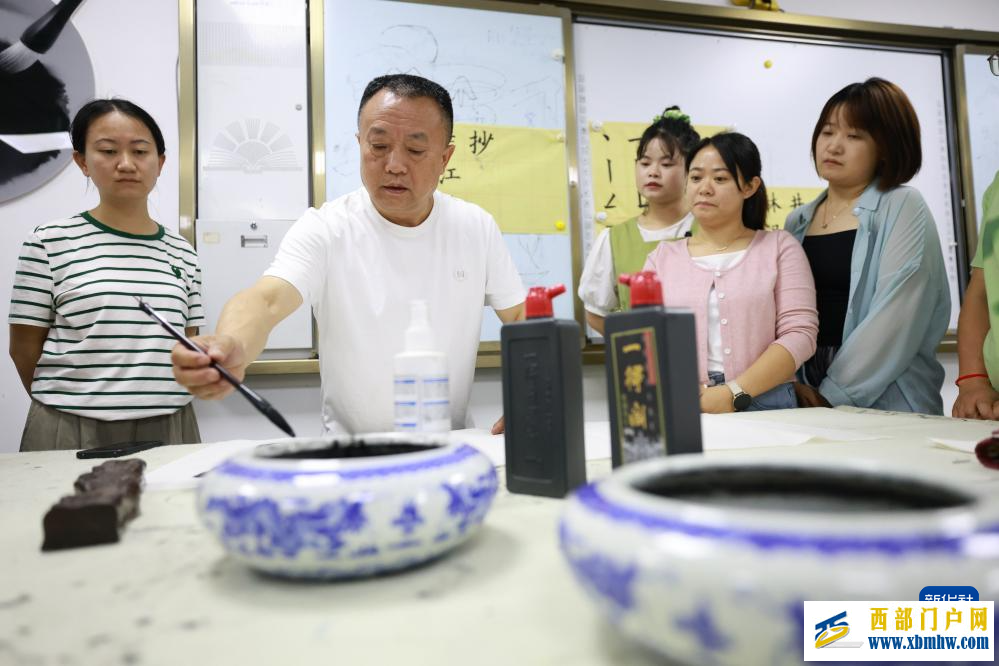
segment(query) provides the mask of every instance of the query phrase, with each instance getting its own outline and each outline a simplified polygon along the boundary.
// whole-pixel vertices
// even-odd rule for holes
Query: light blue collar
[[[877,209],[884,193],[877,188],[877,181],[876,179],[870,183],[857,200],[856,207],[872,211]]]
[[[876,180],[873,180],[867,187],[858,198],[855,208],[871,211],[877,210],[881,199],[884,193],[878,189]],[[806,229],[814,218],[817,208],[828,197],[828,189],[826,189],[815,199],[807,204],[802,208],[797,227],[799,229]]]

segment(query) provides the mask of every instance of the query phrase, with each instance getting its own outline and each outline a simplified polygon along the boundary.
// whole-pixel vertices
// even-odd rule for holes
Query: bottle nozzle
[[[618,279],[620,283],[630,287],[630,301],[632,307],[663,305],[662,287],[656,271],[641,271],[633,274],[621,274]]]
[[[543,287],[533,287],[529,289],[525,304],[525,310],[526,318],[530,319],[548,317],[553,317],[552,300],[553,298],[565,292],[567,288],[562,284],[557,284],[549,288]]]
[[[405,351],[435,351],[433,344],[433,335],[429,324],[427,303],[423,300],[410,300],[410,306],[411,314],[410,323],[405,333]]]

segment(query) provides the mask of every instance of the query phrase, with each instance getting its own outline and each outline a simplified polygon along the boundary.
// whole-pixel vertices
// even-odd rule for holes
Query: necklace
[[[739,240],[745,235],[745,231],[741,231],[736,237],[732,238],[729,242],[724,245],[720,246],[710,245],[707,240],[699,241],[712,248],[716,252],[721,252],[727,249]]]
[[[823,219],[821,225],[820,225],[822,229],[826,229],[829,225],[831,223],[836,221],[837,217],[843,213],[851,203],[850,199],[841,207],[839,211],[832,215],[832,220],[828,219],[829,206],[828,204],[828,199],[824,208],[823,209]]]

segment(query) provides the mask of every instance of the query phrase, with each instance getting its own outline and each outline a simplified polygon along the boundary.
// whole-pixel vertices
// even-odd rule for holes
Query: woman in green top
[[[645,210],[637,217],[602,231],[590,251],[583,270],[578,293],[585,306],[587,322],[602,335],[604,318],[611,312],[630,308],[628,288],[618,283],[617,276],[642,270],[648,255],[661,241],[681,239],[691,230],[693,219],[684,198],[685,170],[685,154],[701,140],[689,118],[675,106],[671,106],[646,129],[638,143],[635,167],[636,184],[645,204]]]
[[[999,341],[996,337],[996,328],[999,324],[999,256],[996,237],[999,232],[999,171],[983,197],[983,208],[978,249],[972,263],[971,277],[965,292],[958,323],[958,341],[959,369],[957,382],[959,393],[952,409],[953,417],[994,420],[999,418],[999,359]]]
[[[151,219],[147,198],[155,186],[165,160],[164,135],[146,111],[123,99],[106,99],[87,103],[77,114],[70,127],[75,163],[96,188],[100,201],[92,210],[38,226],[23,244],[16,271],[10,310],[10,354],[31,401],[20,450],[89,448],[135,440],[162,440],[168,443],[197,442],[200,437],[189,394],[173,379],[170,353],[175,341],[136,307],[139,295],[190,336],[204,323],[200,272],[194,250],[182,237]]]

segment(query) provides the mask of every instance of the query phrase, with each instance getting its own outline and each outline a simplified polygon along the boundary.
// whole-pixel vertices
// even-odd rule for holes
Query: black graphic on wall
[[[0,202],[8,201],[40,187],[65,167],[72,155],[68,131],[71,117],[79,107],[94,97],[94,79],[92,66],[83,40],[68,20],[84,0],[64,0],[54,6],[50,0],[0,0]]]

